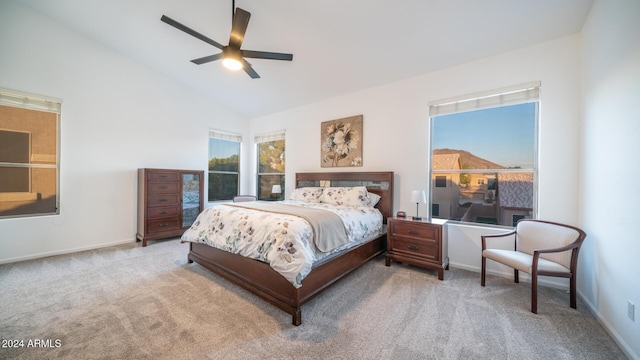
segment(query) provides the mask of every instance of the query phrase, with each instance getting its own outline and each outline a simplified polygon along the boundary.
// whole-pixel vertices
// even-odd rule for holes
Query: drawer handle
[[[162,189],[166,189],[169,187],[165,186],[161,186],[158,188]]]
[[[417,251],[420,249],[416,246],[413,246],[412,245],[408,246],[409,251],[410,250]]]
[[[407,232],[409,233],[407,234],[414,235],[419,235],[419,233],[420,232],[411,230]]]
[[[159,227],[165,227],[170,225],[166,223],[165,223],[163,224],[159,224]]]
[[[169,200],[167,199],[159,199],[160,202],[166,202]]]
[[[166,178],[169,176],[165,175],[159,175],[160,178]]]
[[[163,211],[158,214],[165,215],[163,214],[168,214],[168,212],[167,211]]]

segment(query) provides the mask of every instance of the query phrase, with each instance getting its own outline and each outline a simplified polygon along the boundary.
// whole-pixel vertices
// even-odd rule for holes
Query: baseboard
[[[577,295],[586,305],[597,320],[603,327],[629,359],[640,360],[640,354],[635,354],[633,351],[624,340],[609,323],[602,315],[592,303],[578,290]]]
[[[96,249],[114,246],[134,242],[137,240],[135,239],[129,239],[113,242],[100,244],[66,249],[57,251],[45,252],[24,256],[5,259],[0,260],[0,264],[5,264],[37,259],[53,256],[61,255]]]

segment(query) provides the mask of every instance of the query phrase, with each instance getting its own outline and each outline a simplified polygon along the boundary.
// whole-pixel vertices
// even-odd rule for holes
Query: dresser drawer
[[[151,182],[179,182],[180,180],[180,174],[177,172],[152,172],[148,174],[148,181]]]
[[[148,194],[180,194],[180,183],[176,182],[168,182],[164,183],[149,183],[148,190]]]
[[[399,236],[404,237],[438,240],[440,239],[440,228],[436,226],[425,226],[425,224],[412,222],[406,222],[402,221],[400,222],[392,222],[390,229],[390,235],[395,237]]]
[[[147,229],[149,233],[161,232],[179,229],[181,228],[178,217],[173,218],[160,220],[151,220],[147,222]]]
[[[160,195],[148,195],[148,207],[165,207],[170,206],[179,205],[180,201],[180,194],[164,194]]]
[[[439,256],[438,242],[434,240],[424,240],[401,237],[392,237],[392,245],[391,252],[405,253],[422,257],[431,260],[438,260]]]
[[[179,207],[175,206],[171,207],[163,207],[149,208],[147,215],[149,219],[156,219],[172,217],[177,217],[179,214]]]

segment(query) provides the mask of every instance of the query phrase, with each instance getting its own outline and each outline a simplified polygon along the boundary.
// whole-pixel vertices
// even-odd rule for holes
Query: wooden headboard
[[[366,186],[368,191],[380,195],[381,199],[376,206],[382,214],[384,223],[386,223],[387,218],[393,216],[393,182],[394,172],[314,172],[312,173],[296,173],[296,178],[295,187],[327,187],[350,186]]]

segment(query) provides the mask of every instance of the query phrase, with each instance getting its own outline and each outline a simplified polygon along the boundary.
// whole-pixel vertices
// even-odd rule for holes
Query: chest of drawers
[[[385,265],[390,266],[391,260],[431,269],[437,270],[439,280],[443,280],[444,276],[444,270],[448,270],[449,265],[447,241],[443,234],[443,222],[430,222],[399,218],[388,218],[387,223],[387,253],[385,256]]]
[[[179,236],[191,225],[203,208],[203,171],[176,170],[162,169],[138,169],[138,222],[136,238],[141,241],[143,247],[147,245],[147,241]]]

